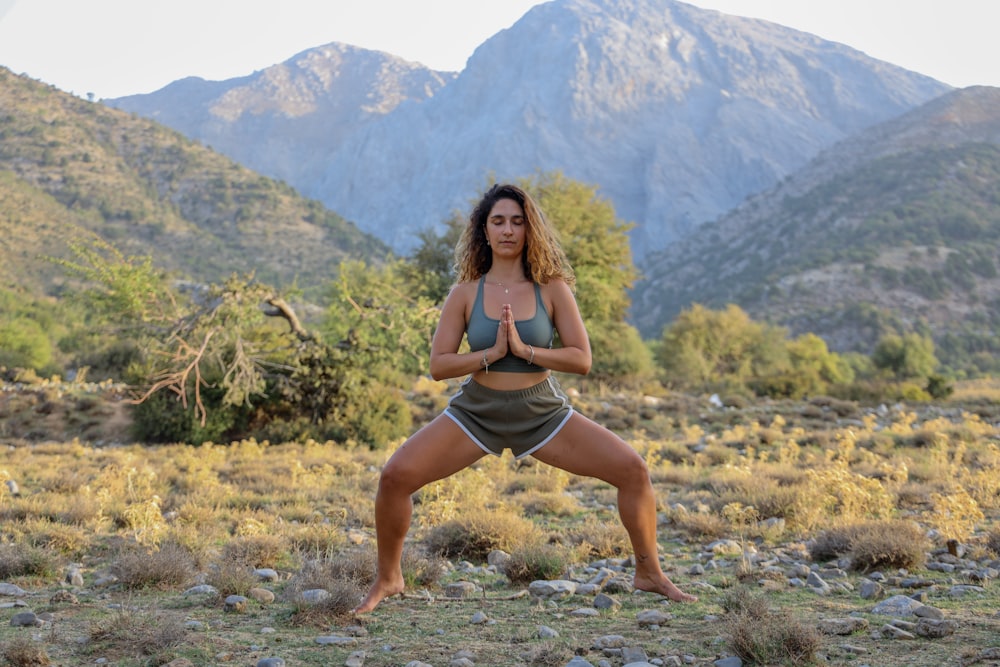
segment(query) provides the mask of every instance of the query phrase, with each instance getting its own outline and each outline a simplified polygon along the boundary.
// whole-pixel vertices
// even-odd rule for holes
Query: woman
[[[575,278],[550,226],[528,194],[514,185],[493,185],[473,211],[456,252],[458,280],[444,303],[431,349],[430,372],[436,380],[470,375],[443,413],[408,439],[391,457],[382,471],[375,503],[375,516],[378,551],[376,579],[355,613],[371,612],[384,598],[403,592],[402,552],[412,513],[411,495],[426,484],[450,476],[490,453],[500,456],[506,447],[517,457],[530,456],[571,473],[600,479],[618,488],[618,509],[635,553],[634,587],[686,603],[698,599],[680,590],[661,570],[657,554],[655,497],[644,461],[628,444],[608,430],[574,411],[550,371],[586,374],[591,366],[590,343],[571,288]],[[470,352],[458,352],[467,334]],[[561,346],[551,347],[557,332]]]

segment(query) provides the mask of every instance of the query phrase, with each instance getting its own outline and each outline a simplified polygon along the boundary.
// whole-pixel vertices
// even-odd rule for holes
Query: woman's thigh
[[[383,469],[382,476],[383,484],[390,481],[403,487],[412,492],[431,482],[447,477],[467,467],[487,454],[480,448],[448,417],[442,414],[407,439],[392,455]]]
[[[606,428],[578,413],[574,413],[568,422],[550,442],[532,454],[534,458],[577,475],[597,478],[617,486],[634,479],[636,475],[647,476],[645,461],[630,445]]]

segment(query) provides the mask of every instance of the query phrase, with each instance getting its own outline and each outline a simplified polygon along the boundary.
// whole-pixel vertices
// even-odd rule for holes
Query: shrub
[[[257,535],[234,539],[228,542],[223,549],[221,558],[225,561],[232,562],[255,568],[270,568],[275,566],[284,554],[282,540],[276,535]]]
[[[677,528],[691,538],[700,539],[717,539],[729,534],[731,528],[729,522],[719,515],[712,513],[678,511],[671,514],[671,518]]]
[[[896,569],[903,568],[912,570],[922,567],[926,561],[927,538],[916,524],[906,521],[897,521],[890,524],[864,531],[855,541],[849,554],[852,570],[864,572],[881,569]]]
[[[734,653],[747,663],[754,665],[765,665],[780,664],[803,665],[815,663],[815,654],[821,644],[818,631],[795,619],[783,614],[771,614],[761,617],[739,612],[729,619],[728,626],[731,634],[730,646]]]
[[[56,563],[54,557],[46,551],[32,546],[20,543],[13,544],[0,544],[0,580],[6,580],[16,577],[35,577],[48,578],[54,576],[56,571]]]
[[[602,521],[589,516],[580,526],[568,533],[569,543],[576,547],[579,554],[584,557],[596,559],[614,557],[623,557],[631,552],[631,546],[627,533],[619,521]]]
[[[540,529],[529,520],[508,510],[474,510],[464,516],[447,522],[430,530],[423,543],[430,552],[449,558],[462,558],[474,561],[483,562],[491,551],[498,549],[510,552],[522,545],[541,542],[542,538]]]
[[[126,601],[119,607],[117,612],[101,618],[92,625],[89,632],[91,641],[112,646],[119,652],[136,656],[153,656],[166,649],[180,645],[187,634],[182,618],[172,614],[162,614],[152,611],[137,609]],[[158,660],[150,664],[164,664]]]
[[[209,568],[205,583],[212,585],[219,591],[219,595],[224,597],[230,595],[245,595],[258,584],[259,580],[252,568],[245,563],[232,560],[223,560],[214,564]]]
[[[0,658],[4,659],[4,664],[14,667],[44,667],[51,664],[50,659],[43,647],[28,637],[21,636],[10,640],[0,652]]]
[[[436,585],[446,570],[446,562],[442,558],[425,554],[407,546],[403,551],[401,566],[404,582],[407,587],[419,586],[426,587]],[[371,567],[367,570],[368,574],[363,580],[369,584],[371,575],[375,570],[373,553]]]
[[[742,585],[727,592],[722,598],[722,607],[727,613],[727,625],[731,635],[730,646],[734,653],[747,663],[754,665],[788,664],[795,665],[814,663],[816,650],[820,647],[820,638],[816,630],[784,614],[775,613],[770,610],[764,597]]]
[[[998,557],[1000,557],[1000,529],[994,529],[988,533],[986,540],[986,546],[992,553]]]
[[[914,522],[898,520],[871,521],[841,526],[821,532],[809,546],[810,556],[817,561],[830,560],[846,556],[851,560],[851,569],[858,571],[868,571],[886,568],[903,568],[912,569],[921,567],[925,563],[928,541],[922,530]]]
[[[503,572],[513,584],[523,584],[542,579],[554,579],[566,571],[568,565],[565,552],[557,546],[549,544],[537,544],[514,550],[503,566]]]
[[[194,577],[194,558],[187,550],[175,543],[170,542],[162,545],[159,549],[149,552],[134,548],[123,551],[118,557],[111,568],[112,573],[117,577],[122,587],[128,590],[147,588],[169,589],[189,582]]]
[[[293,622],[302,625],[326,624],[332,619],[346,618],[361,600],[364,592],[363,587],[369,583],[375,569],[366,563],[363,567],[361,563],[371,557],[370,552],[357,552],[344,559],[319,559],[306,562],[299,572],[291,579],[284,594],[293,602],[295,610]],[[327,598],[319,602],[310,604],[302,600],[302,592],[319,588],[330,594]],[[365,577],[369,581],[362,581],[359,576]]]

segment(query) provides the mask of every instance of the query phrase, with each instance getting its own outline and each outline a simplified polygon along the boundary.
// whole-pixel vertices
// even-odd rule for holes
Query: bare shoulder
[[[559,301],[567,298],[575,300],[573,292],[569,285],[562,278],[553,278],[546,283],[541,285],[542,294],[549,299]]]
[[[464,312],[468,312],[471,308],[476,296],[478,281],[470,281],[456,284],[452,287],[444,303],[444,307],[450,309],[458,309]]]
[[[576,308],[576,303],[575,296],[571,287],[562,278],[553,278],[541,286],[541,292],[543,300],[549,308],[551,312],[556,312],[564,310],[568,307]]]

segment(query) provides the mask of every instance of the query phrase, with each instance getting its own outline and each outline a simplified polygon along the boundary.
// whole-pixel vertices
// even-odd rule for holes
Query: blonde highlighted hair
[[[518,203],[523,209],[526,229],[525,244],[522,260],[525,276],[536,283],[544,284],[553,279],[561,279],[572,288],[575,284],[575,276],[560,244],[557,231],[551,226],[533,199],[523,190],[517,186],[509,184],[496,184],[489,189],[471,212],[467,225],[455,250],[455,270],[457,281],[461,283],[476,280],[488,272],[492,265],[492,251],[488,244],[485,227],[492,208],[500,200],[509,199]]]

